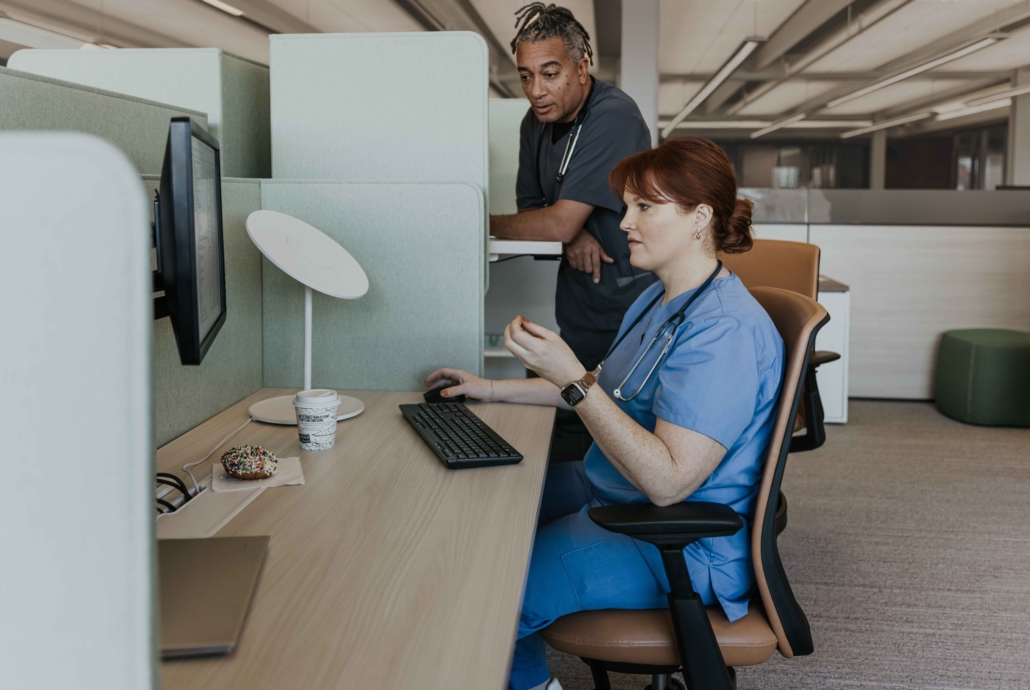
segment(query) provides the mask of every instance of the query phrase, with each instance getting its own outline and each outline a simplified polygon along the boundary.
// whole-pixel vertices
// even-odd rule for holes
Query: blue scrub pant
[[[549,468],[542,500],[537,534],[531,559],[509,684],[511,690],[527,690],[546,682],[550,678],[546,660],[545,644],[536,633],[562,616],[583,610],[667,608],[668,583],[658,550],[654,546],[606,531],[594,523],[587,514],[589,508],[599,505],[585,474],[583,461],[554,464]]]

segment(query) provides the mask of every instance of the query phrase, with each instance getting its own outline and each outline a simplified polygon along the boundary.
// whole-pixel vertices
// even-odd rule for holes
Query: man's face
[[[518,44],[516,56],[523,89],[537,118],[543,123],[572,121],[587,91],[590,77],[588,73],[589,59],[585,56],[577,63],[572,62],[560,37],[551,38],[534,42],[523,41]]]

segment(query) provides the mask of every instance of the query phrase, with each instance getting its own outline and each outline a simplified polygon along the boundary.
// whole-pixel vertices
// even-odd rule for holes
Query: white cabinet
[[[818,385],[827,423],[846,423],[848,407],[848,380],[850,308],[850,292],[848,286],[821,276],[817,301],[829,311],[830,320],[818,334],[815,349],[835,352],[841,355],[840,359],[820,366],[817,372]]]

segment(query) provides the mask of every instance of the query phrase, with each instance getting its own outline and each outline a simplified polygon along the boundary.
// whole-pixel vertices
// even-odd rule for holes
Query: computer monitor
[[[219,144],[213,137],[186,117],[171,119],[155,211],[155,242],[158,268],[154,280],[154,290],[164,289],[163,301],[155,301],[155,318],[170,317],[182,364],[199,366],[226,319],[226,297]]]

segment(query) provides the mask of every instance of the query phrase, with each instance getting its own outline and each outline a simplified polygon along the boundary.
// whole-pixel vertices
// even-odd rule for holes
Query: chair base
[[[580,657],[582,661],[587,664],[591,671],[596,690],[612,690],[608,673],[618,673],[634,675],[651,675],[653,679],[652,684],[647,686],[644,690],[679,690],[683,688],[679,681],[670,677],[674,673],[683,670],[678,666],[658,666],[604,661]],[[736,673],[734,667],[727,667],[727,671],[731,681],[732,689],[736,690]],[[701,688],[689,688],[685,690],[705,690]]]

